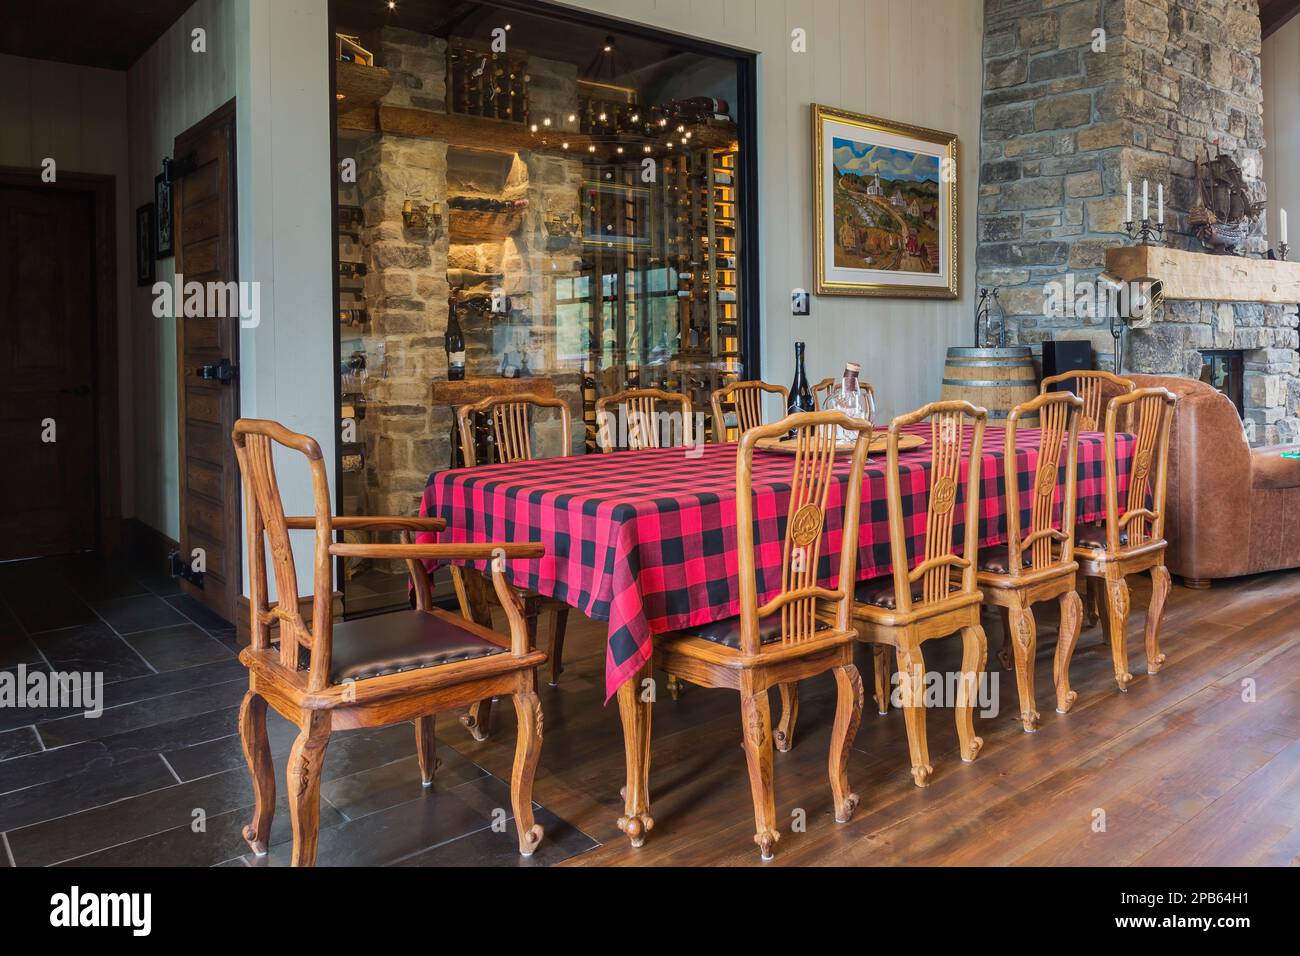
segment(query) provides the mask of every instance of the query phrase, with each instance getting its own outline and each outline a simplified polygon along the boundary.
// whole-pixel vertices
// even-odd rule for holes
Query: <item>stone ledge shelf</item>
[[[1169,300],[1195,300],[1295,305],[1300,302],[1300,262],[1245,258],[1232,255],[1217,255],[1156,246],[1135,245],[1113,248],[1106,250],[1106,271],[1119,278],[1129,280],[1145,277],[1160,279],[1164,284],[1164,297]]]

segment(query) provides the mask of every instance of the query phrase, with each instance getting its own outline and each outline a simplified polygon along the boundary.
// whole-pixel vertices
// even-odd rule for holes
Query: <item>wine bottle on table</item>
[[[449,312],[447,329],[445,335],[445,347],[447,355],[448,381],[462,381],[465,376],[465,346],[463,333],[458,318],[456,299],[452,298],[449,302]]]
[[[805,349],[805,343],[801,341],[795,343],[796,366],[795,374],[790,391],[786,414],[792,415],[797,413],[815,411],[816,407],[806,374],[804,357]],[[792,429],[791,436],[795,435]]]

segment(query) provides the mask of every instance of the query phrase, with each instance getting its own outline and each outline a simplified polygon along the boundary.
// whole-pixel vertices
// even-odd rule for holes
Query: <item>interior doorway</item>
[[[187,307],[177,321],[179,474],[182,589],[228,621],[237,621],[236,602],[241,591],[240,524],[240,479],[230,434],[239,413],[238,354],[240,317],[227,294],[204,295],[203,307],[192,315]],[[172,190],[175,238],[175,269],[186,285],[196,281],[206,288],[234,288],[238,280],[237,260],[235,103],[234,99],[174,139]]]
[[[116,294],[113,178],[60,171],[55,182],[43,182],[39,170],[0,169],[0,309],[6,320],[0,323],[0,442],[8,463],[0,472],[0,494],[6,504],[0,514],[0,560],[48,556],[95,549],[115,551],[120,539],[120,504],[118,491]]]

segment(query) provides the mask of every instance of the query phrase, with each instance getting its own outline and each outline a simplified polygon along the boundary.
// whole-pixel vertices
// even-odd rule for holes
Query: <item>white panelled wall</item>
[[[982,64],[983,4],[978,0],[578,0],[569,4],[662,29],[758,52],[760,282],[763,379],[788,385],[793,375],[793,342],[805,340],[810,382],[841,373],[846,360],[859,360],[879,399],[878,421],[938,398],[947,347],[973,344],[974,260]],[[811,317],[790,316],[790,290],[813,287],[811,128],[809,105],[812,101],[958,134],[959,139],[960,283],[957,301],[827,296],[814,297]],[[790,38],[796,27],[806,31],[807,53],[793,53]]]
[[[1268,239],[1274,246],[1278,239],[1278,215],[1281,208],[1288,211],[1289,242],[1300,243],[1300,187],[1300,165],[1295,161],[1300,155],[1300,16],[1293,18],[1263,41],[1261,55],[1263,94],[1265,148],[1263,152],[1263,177],[1268,190]],[[1300,260],[1300,245],[1289,257]]]
[[[239,384],[242,416],[272,418],[318,439],[333,481],[335,423],[328,62],[330,49],[327,0],[198,0],[129,71],[129,109],[131,137],[131,208],[152,200],[153,180],[178,135],[232,98],[236,99],[237,196],[239,279],[259,283],[260,309],[257,325],[240,331]],[[135,517],[175,539],[179,534],[179,518],[175,320],[153,318],[151,290],[135,289],[133,278],[130,323],[134,337]],[[281,456],[282,491],[290,513],[310,513],[313,504],[306,466],[296,454]],[[311,535],[294,535],[302,594],[311,594]],[[158,263],[157,279],[172,280],[174,259]],[[192,50],[194,29],[206,31],[206,53]]]

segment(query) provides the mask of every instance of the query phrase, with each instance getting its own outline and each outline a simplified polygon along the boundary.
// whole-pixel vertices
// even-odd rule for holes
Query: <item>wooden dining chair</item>
[[[1113,395],[1132,392],[1137,387],[1133,381],[1103,370],[1076,370],[1044,378],[1040,384],[1040,394],[1048,394],[1054,384],[1074,381],[1073,393],[1082,399],[1083,406],[1079,416],[1079,430],[1083,432],[1101,431],[1108,397]]]
[[[826,377],[812,387],[811,391],[814,403],[816,409],[823,409],[825,405],[826,400],[829,396],[838,379],[831,377]]]
[[[771,860],[779,836],[773,788],[773,737],[768,698],[769,688],[833,671],[837,684],[837,705],[830,745],[830,779],[836,822],[848,822],[859,801],[847,781],[847,760],[861,717],[863,685],[852,658],[854,632],[850,617],[856,560],[863,467],[871,437],[871,425],[837,412],[808,412],[747,430],[740,439],[736,461],[736,537],[740,615],[721,621],[655,637],[655,658],[662,670],[705,687],[733,689],[740,693],[743,744],[747,760],[756,824],[755,840],[764,860]],[[756,520],[752,488],[752,463],[756,443],[765,438],[780,437],[794,431],[796,443],[780,563],[780,589],[760,606],[756,570],[754,528]],[[827,513],[835,478],[837,426],[858,434],[840,503]],[[834,590],[818,584],[817,574],[824,537],[840,531],[838,576]],[[626,817],[619,823],[638,846],[644,821]]]
[[[443,530],[445,523],[437,518],[333,517],[325,462],[316,441],[272,421],[240,419],[232,434],[243,482],[249,576],[251,643],[239,655],[249,673],[249,687],[239,711],[239,730],[254,789],[253,820],[242,833],[256,855],[267,853],[276,798],[273,766],[266,726],[267,703],[300,730],[289,757],[286,780],[293,835],[292,866],[314,866],[317,851],[321,771],[331,731],[413,722],[422,783],[429,787],[435,771],[435,714],[493,694],[511,695],[519,718],[511,791],[521,855],[531,855],[543,838],[542,828],[534,823],[532,792],[542,737],[542,708],[535,690],[535,670],[547,657],[531,645],[520,609],[503,575],[505,560],[541,557],[542,544],[412,544],[412,533]],[[415,609],[336,623],[331,616],[332,560],[339,556],[407,561],[417,602]],[[509,623],[510,639],[432,605],[423,559],[489,559],[493,560],[493,582]],[[274,447],[295,450],[308,460],[315,512],[309,517],[286,517],[275,473]],[[301,616],[290,530],[315,531],[311,626]],[[336,531],[398,531],[400,544],[333,543]],[[278,601],[269,604],[265,555],[269,545]],[[271,626],[278,625],[279,648],[272,647]]]
[[[1164,562],[1167,544],[1164,537],[1170,430],[1176,398],[1172,392],[1163,388],[1141,388],[1112,398],[1105,414],[1105,521],[1102,528],[1086,527],[1078,529],[1074,552],[1082,574],[1101,583],[1106,605],[1101,621],[1111,648],[1115,678],[1120,690],[1125,692],[1133,678],[1128,668],[1127,623],[1131,604],[1127,576],[1149,570],[1153,586],[1146,623],[1145,638],[1148,674],[1157,674],[1166,657],[1159,649],[1158,638],[1171,579]],[[1122,516],[1119,511],[1116,424],[1121,411],[1133,421],[1127,429],[1136,436]]]
[[[714,441],[725,442],[728,438],[723,409],[730,405],[734,407],[738,433],[742,434],[751,428],[761,425],[763,421],[762,404],[764,393],[780,395],[780,408],[784,411],[788,404],[788,389],[783,386],[770,384],[757,380],[734,382],[711,393]]]
[[[618,451],[620,420],[626,423],[626,449],[637,450],[674,446],[680,437],[682,447],[694,445],[692,402],[687,395],[651,388],[639,389],[621,391],[598,399],[595,404],[597,420],[597,440],[604,453]],[[660,404],[676,407],[681,419],[681,428],[673,429],[672,412],[662,413],[655,409]]]
[[[508,396],[489,396],[477,402],[457,408],[457,422],[463,457],[467,467],[478,466],[476,427],[482,416],[488,419],[491,455],[498,464],[534,460],[532,427],[538,410],[558,409],[560,418],[561,458],[571,454],[571,411],[564,400],[530,393],[520,393]],[[531,643],[537,645],[538,624],[541,614],[549,613],[551,618],[550,665],[550,686],[557,686],[562,667],[563,649],[570,607],[563,602],[525,589],[511,586],[522,608]],[[490,607],[493,595],[481,573],[473,569],[450,565],[453,584],[463,615],[486,627],[492,627]],[[459,721],[477,741],[485,741],[490,735],[491,697],[473,704]]]
[[[1068,664],[1081,629],[1082,603],[1077,592],[1074,544],[1077,491],[1077,440],[1083,400],[1069,392],[1050,392],[1016,406],[1008,416],[1005,428],[1004,485],[1007,490],[1007,544],[979,551],[977,581],[986,603],[1001,609],[1004,626],[1004,641],[1012,645],[1022,724],[1025,732],[1037,731],[1039,724],[1034,687],[1036,627],[1032,605],[1057,598],[1060,605],[1060,621],[1054,668],[1058,712],[1067,713],[1077,696],[1068,686]],[[1017,458],[1017,436],[1022,417],[1037,416],[1040,422],[1036,469],[1028,492],[1030,521],[1022,528]],[[1064,470],[1064,495],[1058,496],[1062,466]],[[1058,507],[1060,528],[1053,527]]]
[[[875,652],[875,697],[882,713],[890,695],[891,669],[884,665],[885,647],[895,648],[913,777],[917,786],[926,786],[933,771],[928,752],[924,706],[926,674],[922,652],[923,642],[960,632],[963,646],[962,676],[957,685],[956,720],[961,756],[967,762],[975,760],[984,742],[973,731],[973,705],[980,673],[985,671],[987,640],[980,622],[981,593],[976,584],[981,490],[980,462],[987,411],[964,401],[939,401],[893,419],[888,432],[886,468],[887,507],[892,567],[891,575],[861,583],[856,587],[853,617],[859,640],[872,645]],[[904,516],[898,444],[904,428],[927,419],[931,425],[928,440],[931,455],[926,492],[924,549],[917,566],[909,571],[908,555],[909,523]],[[962,467],[967,469],[964,497],[964,542],[961,556],[954,552],[953,533]]]
[[[1110,398],[1116,395],[1130,393],[1135,390],[1136,384],[1131,380],[1103,370],[1077,370],[1043,378],[1040,384],[1040,394],[1047,394],[1053,385],[1071,381],[1074,393],[1084,400],[1079,427],[1080,432],[1097,432],[1103,429],[1105,409]],[[1097,623],[1104,600],[1101,585],[1094,579],[1085,579],[1087,589],[1086,620],[1089,627]]]

